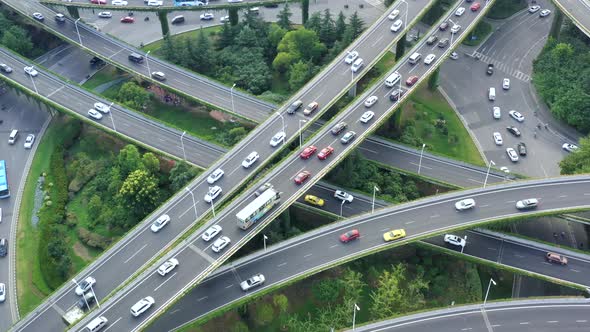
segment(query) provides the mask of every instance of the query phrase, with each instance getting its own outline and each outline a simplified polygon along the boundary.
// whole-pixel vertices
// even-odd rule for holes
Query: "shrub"
[[[91,247],[95,248],[106,249],[111,243],[112,239],[92,232],[85,228],[81,227],[77,229],[78,233],[78,236],[83,243]]]

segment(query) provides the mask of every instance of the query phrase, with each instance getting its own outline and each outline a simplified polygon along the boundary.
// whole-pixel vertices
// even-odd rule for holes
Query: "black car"
[[[78,308],[79,308],[85,311],[89,309],[95,301],[95,298],[93,293],[91,292],[84,294],[84,296],[80,298],[78,302],[77,303]]]
[[[488,64],[486,73],[488,74],[486,75],[492,75],[494,71],[494,65],[492,64]]]
[[[527,151],[526,144],[524,142],[520,142],[517,146],[518,153],[522,156],[526,156],[527,155]]]
[[[398,89],[396,89],[391,93],[389,97],[391,101],[396,101],[404,94],[404,90]]]
[[[0,257],[3,257],[7,255],[8,246],[7,239],[3,238],[1,239],[0,240]]]
[[[517,137],[521,136],[521,134],[519,130],[519,129],[514,126],[509,126],[511,127],[506,127],[507,130],[512,134]]]
[[[293,114],[302,107],[303,103],[301,100],[298,100],[294,102],[287,108],[287,113],[289,114]]]
[[[93,57],[90,61],[90,64],[94,66],[101,66],[105,64],[103,60],[97,57]]]

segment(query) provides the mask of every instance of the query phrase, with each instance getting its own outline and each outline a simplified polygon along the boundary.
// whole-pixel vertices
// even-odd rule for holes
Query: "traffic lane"
[[[343,205],[340,200],[334,197],[334,190],[320,184],[316,184],[296,201],[338,215],[340,215],[341,209],[342,208],[342,217],[348,217],[371,211],[372,204],[371,200],[353,193],[354,198],[351,203],[345,202]],[[324,206],[320,207],[314,206],[304,201],[305,195],[314,195],[324,200]],[[376,208],[383,207],[377,200],[375,206]]]
[[[374,215],[356,218],[350,221],[331,225],[321,232],[311,236],[307,234],[291,240],[288,245],[280,245],[268,247],[268,253],[239,265],[234,265],[232,271],[237,271],[237,275],[246,276],[256,273],[264,273],[268,281],[264,287],[271,287],[273,282],[277,282],[297,273],[303,273],[310,268],[332,263],[336,260],[361,251],[366,251],[387,245],[383,242],[382,234],[390,229],[405,228],[409,238],[453,226],[466,225],[475,221],[521,214],[514,208],[515,200],[534,192],[548,197],[541,200],[540,210],[554,208],[563,204],[586,204],[583,193],[589,195],[587,181],[575,184],[570,183],[567,188],[569,194],[574,198],[568,199],[558,197],[558,193],[563,192],[558,184],[538,187],[536,185],[514,188],[499,189],[493,193],[483,193],[472,195],[479,205],[472,211],[456,212],[453,205],[456,199],[441,199],[434,203],[427,203],[417,208],[398,207],[394,209],[399,211],[379,211]],[[192,307],[190,318],[199,317],[207,313],[207,306],[211,311],[221,305],[217,302],[212,302],[214,298],[222,298],[225,303],[237,299],[229,293],[218,295],[199,293],[198,297],[209,296],[208,300],[202,303],[197,312]],[[341,234],[353,228],[359,229],[362,238],[347,244],[340,243],[338,239]],[[231,285],[231,277],[226,274],[214,275],[210,279],[221,277],[222,282],[218,280],[217,292],[221,289],[221,285]],[[169,312],[176,312],[181,306],[176,304]],[[177,314],[172,324],[180,325]],[[166,329],[172,328],[168,319]],[[499,202],[495,207],[490,201]],[[469,244],[466,249],[475,247]],[[195,297],[189,295],[194,302]],[[195,271],[192,267],[188,271]]]
[[[42,58],[35,59],[35,62],[43,66],[52,72],[80,84],[89,78],[91,74],[98,69],[96,66],[92,66],[90,63],[92,56],[75,46],[70,44],[64,44],[40,57]]]
[[[132,7],[134,6],[139,7],[152,8],[156,9],[160,6],[147,6],[147,0],[125,0],[129,3],[125,6],[116,6],[117,10],[118,9],[122,10],[131,9],[127,7]],[[174,0],[162,0],[162,6],[167,6],[174,7]],[[227,1],[219,1],[211,0],[208,4],[212,6],[217,5],[225,5]],[[69,2],[85,4],[86,6],[88,3],[88,1],[78,0],[68,0]],[[243,0],[240,2],[244,3],[257,1],[259,0]],[[112,1],[107,0],[107,5],[112,8]],[[99,5],[98,8],[96,9],[100,9]],[[206,2],[205,0],[201,2]],[[111,10],[113,9],[108,9]]]
[[[590,38],[590,5],[584,1],[570,0],[557,0],[558,3],[565,9],[565,13],[569,16],[574,18],[583,26],[579,28]]]

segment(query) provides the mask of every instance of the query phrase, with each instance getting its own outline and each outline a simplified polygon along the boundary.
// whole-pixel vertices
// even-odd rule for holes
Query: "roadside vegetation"
[[[42,299],[90,262],[173,194],[179,190],[199,172],[190,166],[139,149],[90,126],[83,125],[80,121],[59,115],[42,141],[34,161],[23,200],[23,213],[19,228],[18,248],[19,270],[19,302],[22,312],[30,311]]]
[[[493,19],[503,19],[507,18],[511,16],[517,12],[524,9],[528,6],[528,0],[496,0],[493,6],[485,17]]]
[[[37,58],[49,50],[62,43],[60,39],[47,32],[46,32],[29,23],[28,19],[5,8],[0,10],[0,44],[5,47],[21,55],[30,59]]]
[[[487,36],[491,34],[492,30],[492,26],[488,23],[482,20],[482,21],[478,22],[476,26],[462,42],[463,45],[472,46],[478,46],[484,41]]]

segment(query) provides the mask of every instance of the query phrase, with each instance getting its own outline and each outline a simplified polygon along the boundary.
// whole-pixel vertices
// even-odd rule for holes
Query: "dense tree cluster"
[[[560,162],[561,174],[586,174],[590,173],[590,137],[586,137],[579,140],[579,150],[575,152],[571,153],[567,156]]]
[[[335,20],[329,10],[312,15],[303,28],[294,29],[290,18],[292,14],[287,4],[277,17],[277,23],[268,23],[250,12],[246,12],[241,22],[235,25],[226,22],[211,40],[202,29],[195,38],[165,36],[162,48],[162,53],[166,59],[231,85],[235,83],[238,87],[257,95],[270,91],[272,79],[275,75],[285,82],[289,93],[297,90],[317,72],[321,66],[329,62],[363,31],[365,25],[355,12],[347,22],[342,11]]]

